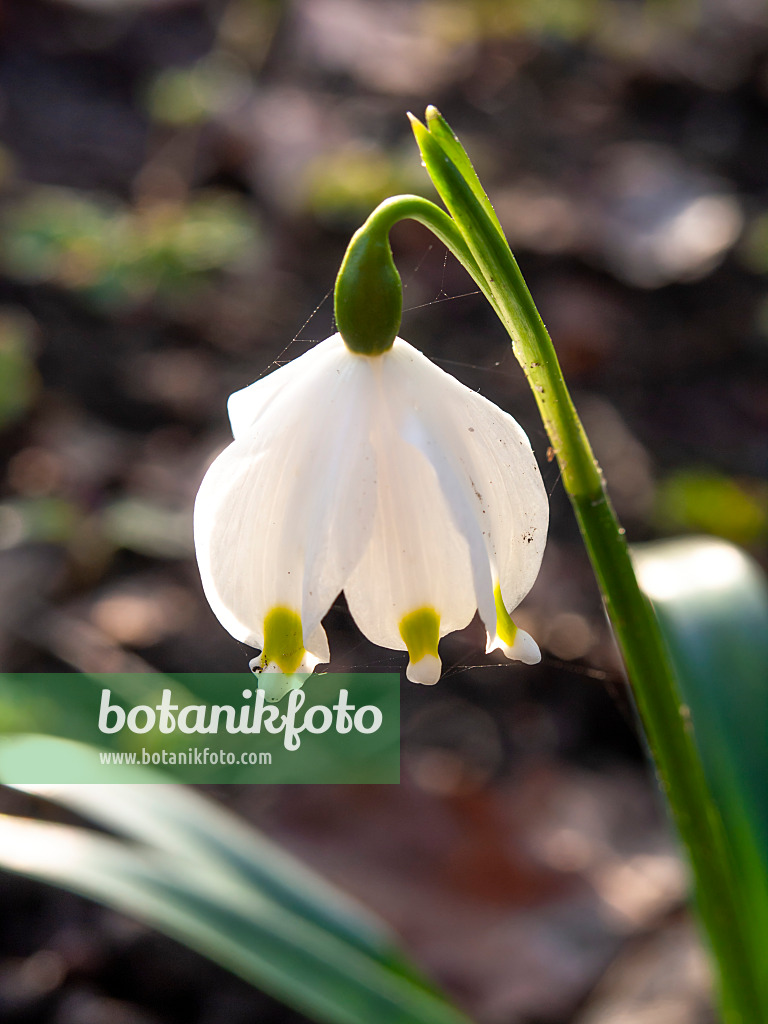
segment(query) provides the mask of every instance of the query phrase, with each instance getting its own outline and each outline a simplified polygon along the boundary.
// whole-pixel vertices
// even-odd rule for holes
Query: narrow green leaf
[[[768,585],[760,568],[734,544],[711,537],[694,537],[637,546],[633,553],[641,586],[652,601],[676,669],[685,708],[710,787],[724,824],[732,877],[759,986],[763,1020],[768,1020],[768,788]]]
[[[503,238],[503,230],[493,207],[485,191],[466,151],[446,120],[442,116],[435,106],[429,105],[426,110],[427,129],[431,135],[440,145],[446,155],[453,163],[470,186],[473,192],[495,226]],[[412,122],[418,120],[411,116]]]
[[[219,871],[248,888],[259,890],[290,911],[324,927],[371,956],[388,963],[398,957],[394,935],[385,924],[351,898],[316,875],[285,850],[192,789],[174,784],[136,785],[12,785],[16,788],[65,806],[104,827],[173,856],[182,856],[209,870]],[[0,742],[0,780],[12,757],[25,755],[25,748],[34,743],[45,743],[49,751],[68,741],[39,737],[15,737]],[[137,767],[137,779],[146,773]],[[83,747],[83,757],[93,753]]]
[[[255,891],[245,900],[240,885],[230,883],[225,874],[165,852],[131,845],[82,829],[1,815],[0,820],[0,864],[7,869],[60,886],[108,905],[164,932],[314,1018],[336,1024],[467,1024],[466,1018],[440,998],[385,967],[323,929],[304,920]]]
[[[390,928],[366,908],[307,868],[288,852],[192,788],[165,783],[156,770],[134,767],[137,784],[111,785],[16,785],[12,787],[58,803],[114,832],[174,856],[187,859],[210,871],[226,874],[232,884],[239,883],[245,895],[255,890],[292,912],[321,927],[390,968],[433,991],[432,986],[403,955]],[[28,763],[44,756],[55,761],[57,749],[66,747],[69,757],[74,747],[83,761],[94,760],[98,753],[85,744],[44,736],[12,736],[0,741],[0,778],[20,776],[13,763]]]

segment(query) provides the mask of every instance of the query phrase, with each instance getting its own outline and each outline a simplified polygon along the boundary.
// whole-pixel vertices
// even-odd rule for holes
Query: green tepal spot
[[[501,592],[500,584],[497,584],[494,590],[494,595],[497,618],[497,625],[496,630],[499,638],[511,647],[514,645],[516,635],[518,628],[509,615],[504,604]]]
[[[284,674],[291,674],[297,671],[305,654],[301,619],[298,613],[284,606],[276,606],[267,613],[264,620],[264,646],[261,658],[262,668],[273,662]]]
[[[434,608],[425,606],[407,614],[401,619],[399,626],[400,634],[406,645],[411,662],[416,663],[429,654],[438,658],[438,649],[440,617]]]

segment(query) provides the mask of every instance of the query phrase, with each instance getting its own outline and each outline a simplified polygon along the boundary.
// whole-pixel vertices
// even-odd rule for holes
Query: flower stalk
[[[429,227],[462,263],[492,305],[512,339],[513,350],[529,382],[558,461],[622,656],[658,775],[690,861],[698,911],[718,967],[720,1005],[725,1024],[765,1024],[768,1008],[762,1005],[759,970],[744,927],[750,910],[741,903],[724,824],[709,790],[691,726],[654,612],[638,585],[624,533],[611,506],[604,480],[563,378],[555,350],[495,214],[464,149],[436,108],[428,107],[425,124],[412,117],[412,126],[427,170],[448,212],[416,196],[398,196],[387,200],[374,211],[352,241],[337,281],[337,318],[341,310],[338,298],[360,287],[366,232],[380,242],[399,219],[412,218]]]

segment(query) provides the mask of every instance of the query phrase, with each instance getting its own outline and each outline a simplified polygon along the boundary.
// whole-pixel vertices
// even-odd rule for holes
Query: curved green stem
[[[378,238],[387,237],[392,228],[400,221],[408,219],[418,222],[430,229],[435,235],[457,258],[477,283],[499,316],[501,316],[493,291],[483,277],[477,262],[455,221],[441,208],[431,201],[415,195],[403,194],[386,199],[373,211],[351,241],[337,280],[337,290],[346,273],[350,256],[363,238]]]
[[[406,194],[391,197],[383,201],[368,217],[361,231],[370,230],[389,232],[395,224],[404,219],[411,219],[417,221],[430,228],[436,236],[451,249],[471,273],[478,270],[477,265],[457,225],[447,213],[434,203],[420,196]]]

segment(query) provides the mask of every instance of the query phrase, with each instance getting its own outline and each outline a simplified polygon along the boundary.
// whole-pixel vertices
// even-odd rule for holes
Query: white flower
[[[385,353],[372,356],[351,353],[337,333],[299,358],[229,397],[228,409],[235,440],[211,463],[195,504],[195,544],[205,594],[221,624],[237,639],[262,651],[259,668],[287,673],[306,672],[330,658],[322,619],[342,589],[357,626],[374,644],[409,652],[408,679],[435,684],[440,674],[438,638],[468,625],[477,609],[488,633],[488,648],[532,665],[541,659],[533,638],[515,626],[508,614],[531,589],[540,567],[548,524],[548,499],[528,440],[516,420],[448,375],[401,338]]]

